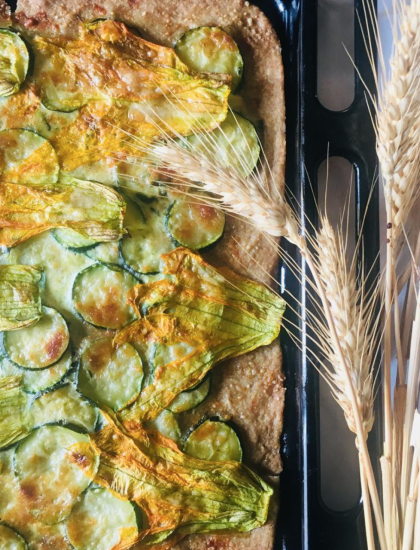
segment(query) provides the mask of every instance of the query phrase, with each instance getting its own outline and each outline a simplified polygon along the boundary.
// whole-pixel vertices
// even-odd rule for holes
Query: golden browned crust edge
[[[219,26],[228,31],[238,43],[245,61],[244,85],[239,92],[248,107],[249,116],[259,127],[264,148],[279,189],[284,183],[285,149],[285,125],[284,86],[280,44],[269,22],[259,9],[244,0],[103,0],[94,1],[77,0],[19,0],[15,21],[29,33],[46,34],[74,34],[79,20],[90,20],[101,17],[112,17],[140,29],[144,37],[165,45],[173,45],[186,30],[199,26]],[[214,369],[212,396],[186,418],[191,425],[204,413],[216,414],[232,419],[237,426],[245,448],[245,462],[264,475],[277,474],[281,471],[280,442],[283,421],[284,393],[279,342],[275,342],[270,346],[220,365]],[[252,278],[270,284],[269,274],[275,273],[278,265],[278,257],[264,237],[247,224],[232,219],[228,222],[223,241],[206,257],[215,265],[228,265],[236,271]],[[179,550],[270,550],[273,546],[277,499],[273,499],[269,520],[265,526],[246,535],[217,536],[190,536],[175,547]]]

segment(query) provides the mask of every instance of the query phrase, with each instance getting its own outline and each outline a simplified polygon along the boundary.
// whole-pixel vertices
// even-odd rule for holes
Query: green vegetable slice
[[[2,265],[0,268],[0,331],[10,331],[24,328],[29,326],[38,321],[42,314],[41,305],[40,286],[42,281],[43,273],[42,269],[35,266],[17,265]]]
[[[29,65],[29,54],[25,44],[18,34],[2,28],[0,31],[0,97],[7,97],[14,94],[19,91],[21,85],[25,80]]]
[[[7,332],[3,333],[3,348],[7,358],[21,368],[34,370],[47,368],[58,362],[63,355],[69,345],[70,337],[67,323],[59,312],[52,308],[44,307],[42,311],[42,316],[37,323],[19,331]]]
[[[231,36],[221,29],[217,27],[199,27],[186,32],[176,44],[175,50],[180,59],[191,68],[199,72],[228,74],[232,76],[232,92],[236,89],[240,83],[243,71],[243,60],[238,47],[236,43]]]
[[[222,211],[204,203],[202,204],[186,200],[177,200],[168,208],[167,221],[167,227],[170,233],[176,242],[191,249],[196,250],[202,249],[214,243],[219,240],[223,233],[225,224],[225,216]]]
[[[178,443],[181,438],[181,433],[179,425],[173,413],[169,410],[163,410],[161,414],[157,418],[150,420],[145,423],[145,428],[152,430],[157,430],[166,437]]]
[[[25,540],[16,530],[9,526],[5,524],[0,524],[0,546],[2,550],[28,550],[28,546]]]
[[[80,427],[87,432],[93,432],[98,422],[99,412],[92,402],[83,397],[72,384],[68,383],[66,385],[43,394],[34,400],[31,406],[31,410],[34,426],[40,426],[50,423],[60,423],[69,424]]]
[[[114,242],[99,243],[97,246],[89,248],[85,253],[88,257],[97,262],[99,262],[107,266],[110,265],[116,265],[120,264],[120,252],[119,254],[120,241],[112,241]]]
[[[25,392],[30,393],[37,394],[49,389],[60,383],[69,371],[72,365],[72,351],[71,353],[70,345],[59,361],[49,368],[34,370],[22,369],[11,362],[5,357],[1,358],[0,363],[0,376],[22,376],[22,388]]]
[[[118,185],[117,174],[117,170],[115,165],[108,165],[110,164],[102,159],[101,160],[94,162],[83,164],[71,171],[65,174],[84,180],[100,183],[108,186],[115,187]]]
[[[211,420],[207,420],[196,428],[189,436],[184,446],[184,452],[189,455],[202,460],[221,461],[226,461],[231,460],[240,462],[242,459],[242,448],[238,437],[234,430],[224,422]]]
[[[90,248],[98,244],[96,241],[82,235],[76,231],[71,229],[54,229],[52,233],[54,237],[60,245],[67,249],[77,251],[80,249]]]
[[[111,550],[122,540],[127,537],[136,535],[138,530],[136,515],[133,504],[118,498],[105,489],[100,488],[87,490],[79,499],[72,510],[66,522],[67,536],[70,543],[75,550]]]
[[[134,347],[129,344],[113,347],[112,338],[102,338],[88,343],[81,357],[78,385],[81,392],[101,406],[106,406],[116,410],[123,408],[139,395],[142,386],[143,374],[142,360]]]
[[[20,442],[16,448],[14,456],[14,470],[17,477],[24,504],[35,520],[50,524],[54,524],[60,522],[69,514],[76,499],[90,484],[89,478],[74,464],[67,459],[67,453],[72,445],[85,443],[89,440],[87,436],[60,426],[44,426],[33,431],[26,439]],[[94,460],[89,467],[90,475],[95,475],[99,462]]]
[[[81,271],[76,277],[73,285],[72,294],[73,304],[76,312],[87,322],[100,328],[120,329],[134,319],[134,312],[132,308],[126,301],[127,292],[138,282],[132,275],[117,267],[109,268],[100,264],[94,264]]]
[[[165,253],[174,248],[173,242],[167,233],[165,225],[165,221],[167,206],[167,200],[163,198],[148,205],[146,203],[141,209],[132,202],[127,204],[127,210],[124,222],[124,226],[129,233],[122,239],[120,248],[122,260],[129,270],[136,274],[156,273],[161,271],[161,262],[160,255]]]
[[[44,182],[53,183],[57,181],[59,172],[59,163],[54,149],[49,141],[33,131],[21,129],[9,129],[0,132],[0,178],[9,183],[25,184],[32,183],[40,183]]]
[[[209,394],[211,387],[211,378],[209,374],[200,384],[191,390],[187,390],[177,395],[167,408],[174,413],[181,413],[190,410],[194,408],[204,401]]]
[[[210,160],[217,158],[219,163],[227,168],[232,168],[242,176],[247,177],[254,169],[258,163],[260,152],[260,146],[257,133],[252,123],[240,115],[229,112],[226,118],[217,129],[207,134],[194,135],[187,138],[190,146],[194,152],[202,155]]]

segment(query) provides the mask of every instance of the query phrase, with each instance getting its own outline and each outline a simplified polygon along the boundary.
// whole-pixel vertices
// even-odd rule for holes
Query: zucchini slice
[[[68,172],[66,174],[79,179],[91,181],[103,184],[108,186],[115,187],[118,185],[117,174],[117,169],[114,163],[110,164],[103,160],[99,161],[83,164]]]
[[[157,345],[153,342],[133,342],[132,344],[140,356],[142,361],[144,374],[142,388],[144,388],[152,382],[154,375],[154,357],[156,350]]]
[[[84,97],[80,86],[75,75],[72,78],[67,71],[63,71],[63,63],[62,56],[58,55],[46,55],[37,48],[35,49],[35,66],[34,77],[35,81],[42,83],[41,90],[41,97],[43,105],[48,109],[52,111],[71,112],[76,110],[86,104],[89,98]]]
[[[65,248],[70,250],[77,251],[80,249],[84,249],[96,246],[99,243],[87,237],[85,237],[76,231],[72,229],[53,229],[52,233],[57,242]]]
[[[12,183],[24,184],[33,183],[40,183],[44,182],[53,183],[58,180],[59,166],[58,159],[55,151],[49,141],[33,131],[20,129],[8,129],[0,132],[0,175],[3,180]]]
[[[27,542],[25,540],[16,530],[9,526],[5,524],[0,524],[0,548],[3,550],[27,550],[28,548]]]
[[[131,535],[135,535],[138,529],[136,513],[132,503],[117,498],[107,490],[102,488],[94,488],[86,491],[79,499],[72,510],[66,522],[67,537],[74,550],[110,550],[120,543],[121,529],[129,529]]]
[[[132,273],[139,274],[156,273],[161,271],[161,264],[160,255],[166,253],[173,249],[174,245],[166,230],[165,223],[167,204],[167,200],[163,198],[148,205],[144,205],[141,211],[138,205],[127,201],[127,208],[124,222],[124,226],[128,231],[128,235],[124,236],[121,242],[120,251],[123,263]]]
[[[225,223],[225,216],[223,212],[211,206],[204,204],[200,204],[186,200],[177,200],[168,208],[167,221],[167,226],[168,230],[176,242],[193,250],[197,250],[202,249],[216,242],[223,234]]]
[[[164,409],[155,419],[147,421],[145,425],[147,429],[159,431],[161,434],[179,444],[181,437],[181,433],[179,425],[174,415],[171,411]]]
[[[120,256],[119,251],[120,241],[112,241],[110,242],[99,243],[97,246],[90,248],[85,252],[86,256],[97,262],[101,263],[107,266],[110,265],[116,265],[120,264]]]
[[[240,462],[242,459],[242,448],[238,436],[232,428],[222,421],[207,420],[192,431],[185,443],[184,448],[185,453],[196,458],[201,459],[215,461],[222,461],[231,460]]]
[[[141,390],[143,377],[143,371],[142,360],[134,347],[127,343],[121,346],[113,347],[112,338],[103,338],[89,343],[82,354],[78,382],[78,386],[81,392],[101,406],[106,406],[116,410],[122,409],[138,396]]]
[[[18,34],[2,28],[0,31],[0,97],[7,97],[18,92],[27,75],[29,64],[29,55],[28,50],[24,42]]]
[[[41,426],[50,423],[68,424],[80,427],[87,432],[94,432],[99,418],[99,411],[95,405],[80,394],[72,384],[68,383],[63,386],[43,394],[35,399],[31,406],[31,410],[34,426]]]
[[[72,290],[73,305],[76,312],[87,322],[99,328],[120,329],[134,319],[134,313],[131,307],[126,302],[127,291],[139,282],[131,274],[116,266],[112,268],[99,264],[94,264],[81,271],[75,278]]]
[[[0,374],[2,377],[16,375],[23,376],[22,383],[22,389],[28,393],[38,394],[52,388],[61,382],[71,369],[72,363],[72,351],[71,353],[70,345],[59,361],[52,366],[45,369],[37,370],[29,370],[18,367],[5,357],[0,359]]]
[[[57,310],[44,306],[42,318],[35,324],[17,331],[3,332],[3,348],[7,358],[21,368],[33,370],[44,369],[51,366],[59,361],[68,347],[70,339],[68,327],[66,322],[63,317]]]
[[[258,135],[252,123],[240,115],[229,112],[226,118],[219,127],[205,135],[193,135],[188,138],[188,143],[193,151],[202,155],[211,160],[216,157],[223,166],[227,168],[232,168],[242,176],[247,177],[254,169],[258,163],[260,152],[260,145]]]
[[[200,27],[187,31],[175,45],[175,50],[179,58],[189,67],[199,72],[230,74],[232,77],[232,92],[236,89],[240,83],[243,71],[243,60],[238,47],[233,38],[224,31],[217,27]]]
[[[51,425],[41,427],[32,431],[28,437],[17,445],[14,456],[14,471],[19,483],[21,494],[26,507],[37,521],[49,524],[55,524],[65,519],[70,512],[76,499],[90,485],[90,480],[81,469],[66,458],[67,449],[74,444],[89,442],[88,436],[73,431],[64,427]],[[98,463],[91,475],[94,476]]]
[[[211,386],[211,380],[209,375],[197,386],[194,388],[183,392],[178,395],[171,403],[168,408],[171,412],[178,414],[190,410],[194,408],[204,401],[209,394]]]

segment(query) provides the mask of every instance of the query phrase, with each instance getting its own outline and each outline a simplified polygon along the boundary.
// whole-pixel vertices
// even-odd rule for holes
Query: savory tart
[[[97,4],[73,0],[20,0],[13,16],[0,0],[0,331],[0,547],[8,549],[105,550],[129,548],[228,549],[272,549],[276,509],[276,476],[281,472],[280,447],[284,394],[278,338],[285,303],[267,287],[278,264],[265,237],[206,203],[195,202],[178,186],[163,185],[156,162],[148,157],[149,143],[175,139],[199,155],[218,156],[218,161],[247,178],[259,166],[261,143],[280,188],[284,180],[284,105],[280,45],[264,14],[245,1],[169,0],[105,0]]]

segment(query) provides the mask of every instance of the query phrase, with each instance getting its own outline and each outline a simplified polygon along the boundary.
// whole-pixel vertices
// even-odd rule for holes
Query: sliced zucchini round
[[[6,181],[20,184],[49,182],[50,183],[57,182],[59,170],[59,165],[56,153],[49,141],[33,131],[20,129],[5,130],[0,132],[0,176]]]
[[[208,395],[210,391],[211,385],[210,374],[197,386],[195,388],[185,391],[181,393],[172,401],[168,407],[169,410],[176,414],[184,412],[192,409],[197,406],[204,401]]]
[[[93,403],[81,395],[73,385],[68,383],[61,387],[45,393],[34,400],[31,406],[31,410],[34,426],[41,426],[50,423],[70,424],[81,428],[91,433],[95,431],[99,416],[99,411]]]
[[[117,173],[117,169],[114,163],[111,164],[103,160],[87,163],[81,165],[65,174],[79,179],[91,181],[114,187],[118,186]]]
[[[18,375],[23,376],[22,383],[22,389],[28,393],[38,394],[52,388],[61,382],[71,369],[72,363],[72,353],[70,345],[59,361],[52,366],[41,370],[29,370],[18,367],[5,357],[0,359],[0,376],[7,376]]]
[[[57,242],[65,248],[72,250],[78,251],[80,249],[84,249],[94,247],[99,243],[82,235],[76,231],[72,229],[53,229],[52,233]]]
[[[110,242],[99,243],[97,246],[90,248],[85,252],[86,256],[97,262],[101,263],[105,265],[116,265],[120,264],[120,256],[119,251],[120,241],[112,241]]]
[[[143,375],[142,360],[134,347],[128,343],[114,348],[111,338],[103,338],[89,343],[83,352],[81,358],[78,382],[78,386],[81,392],[101,406],[107,406],[115,410],[119,410],[125,407],[137,397],[141,390]]]
[[[238,436],[232,428],[222,421],[208,420],[196,427],[189,436],[184,446],[184,452],[189,455],[199,459],[215,461],[225,461],[229,460],[241,462],[242,458],[242,448]]]
[[[11,527],[7,525],[2,523],[0,526],[0,548],[3,550],[27,550],[28,548],[27,542],[25,540],[16,530]]]
[[[129,529],[131,535],[136,534],[138,528],[135,510],[131,502],[119,499],[111,494],[108,490],[102,488],[88,489],[79,499],[72,510],[66,522],[67,537],[74,550],[110,550],[120,543],[121,529]]]
[[[33,430],[29,436],[17,445],[14,456],[14,471],[20,485],[20,492],[24,499],[25,505],[36,520],[49,524],[54,524],[60,522],[68,516],[76,499],[90,485],[90,480],[81,469],[66,458],[67,450],[73,445],[79,443],[86,443],[90,440],[86,435],[78,433],[64,427],[50,425]]]
[[[33,370],[48,368],[59,361],[69,346],[70,337],[67,324],[63,317],[57,310],[47,307],[43,307],[43,314],[39,321],[35,324],[17,331],[3,332],[3,348],[7,358],[21,368]]]
[[[133,342],[132,344],[140,355],[142,361],[144,374],[142,388],[146,387],[148,385],[152,382],[154,375],[154,357],[156,350],[157,345],[153,342]]]
[[[90,98],[85,96],[76,75],[71,73],[65,63],[63,63],[63,58],[59,53],[59,48],[56,55],[51,55],[49,52],[46,56],[42,51],[35,50],[35,72],[34,77],[37,82],[41,83],[41,99],[44,106],[48,109],[54,111],[70,112],[78,109],[87,103]]]
[[[205,135],[193,135],[188,138],[188,143],[191,147],[192,151],[202,155],[210,160],[217,158],[219,163],[226,168],[232,168],[243,177],[247,177],[254,169],[258,163],[260,152],[260,145],[257,133],[252,123],[240,115],[229,112],[226,118],[219,127]]]
[[[75,278],[72,290],[72,297],[75,310],[85,321],[100,328],[115,329],[120,329],[134,319],[134,313],[131,307],[127,304],[126,297],[129,290],[139,282],[134,277],[122,269],[116,267],[110,268],[101,264],[94,264],[81,271]]]
[[[188,31],[182,36],[175,46],[176,55],[189,67],[199,72],[228,74],[232,76],[232,92],[236,89],[241,81],[243,70],[243,60],[238,47],[233,38],[224,31],[217,27],[199,27]]]
[[[0,97],[7,97],[18,92],[26,77],[29,65],[29,54],[25,43],[18,34],[2,28],[0,31]]]
[[[135,203],[127,201],[127,208],[124,223],[124,227],[128,229],[128,234],[121,239],[120,251],[122,260],[127,269],[136,274],[156,273],[161,271],[161,254],[167,253],[175,247],[166,230],[165,223],[167,204],[167,199],[159,199],[148,205],[144,205],[141,210]]]
[[[166,437],[178,443],[181,438],[181,433],[179,425],[174,415],[171,411],[164,409],[155,419],[146,421],[145,425],[147,429],[151,430],[155,430],[159,432]]]
[[[208,205],[182,199],[174,201],[168,210],[167,219],[167,227],[174,240],[181,245],[194,250],[202,249],[216,242],[223,234],[225,223],[225,216],[222,211]]]

